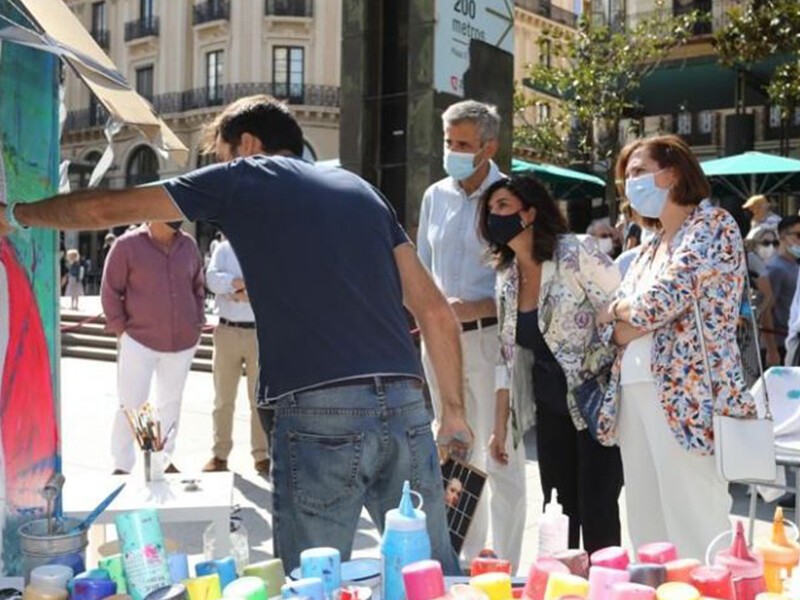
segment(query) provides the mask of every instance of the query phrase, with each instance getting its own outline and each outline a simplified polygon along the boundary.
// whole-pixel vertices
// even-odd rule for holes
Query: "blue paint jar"
[[[221,588],[224,589],[226,586],[237,578],[235,560],[231,557],[219,559],[197,563],[195,567],[196,575],[199,577],[212,574],[219,574]]]

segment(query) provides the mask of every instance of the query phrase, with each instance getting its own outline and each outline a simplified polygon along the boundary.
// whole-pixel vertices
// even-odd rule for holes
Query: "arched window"
[[[158,169],[159,165],[157,156],[153,150],[146,146],[141,146],[134,151],[129,160],[126,170],[126,186],[133,186],[152,182],[158,180]]]

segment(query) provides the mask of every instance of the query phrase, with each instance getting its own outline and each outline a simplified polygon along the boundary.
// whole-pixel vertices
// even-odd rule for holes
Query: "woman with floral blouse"
[[[576,387],[614,361],[615,349],[600,342],[594,316],[612,297],[621,280],[617,268],[591,238],[583,242],[571,234],[553,198],[539,181],[527,175],[497,181],[486,190],[479,203],[479,229],[489,245],[497,271],[497,297],[500,327],[501,361],[497,369],[496,419],[489,450],[493,459],[505,464],[509,427],[513,444],[520,444],[519,435],[535,418],[537,425],[537,450],[542,490],[546,501],[554,488],[570,520],[569,548],[578,548],[582,531],[584,548],[589,552],[620,543],[618,499],[622,484],[622,469],[618,447],[604,447],[594,439],[578,409],[574,392]]]
[[[692,151],[677,136],[660,136],[633,142],[623,149],[616,166],[616,179],[625,181],[625,197],[645,219],[660,221],[660,231],[643,248],[630,267],[616,295],[600,319],[621,350],[614,366],[602,420],[607,437],[616,434],[622,453],[630,534],[634,546],[649,542],[669,540],[676,544],[681,556],[703,557],[707,546],[717,534],[730,528],[728,517],[731,501],[726,483],[718,474],[715,467],[712,416],[715,410],[735,416],[755,416],[755,406],[746,389],[735,335],[746,269],[742,240],[736,223],[729,213],[704,201],[710,195],[709,185]],[[699,335],[703,334],[709,360],[706,364]],[[694,303],[699,304],[701,326],[697,319]],[[713,390],[708,387],[707,363]]]

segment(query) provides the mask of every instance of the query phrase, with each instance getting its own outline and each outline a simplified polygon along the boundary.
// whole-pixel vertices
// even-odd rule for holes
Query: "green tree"
[[[785,56],[787,61],[776,69],[766,88],[770,103],[779,109],[782,123],[781,154],[788,154],[788,124],[795,110],[800,104],[800,14],[800,3],[796,0],[761,0],[744,7],[732,7],[727,13],[727,24],[716,33],[714,42],[722,63],[732,67],[745,68],[749,65],[774,56]]]
[[[595,170],[606,175],[606,200],[614,211],[616,192],[614,185],[613,166],[620,149],[619,125],[623,118],[636,114],[635,95],[644,79],[676,48],[692,37],[694,27],[703,18],[696,12],[674,17],[663,0],[659,0],[655,11],[644,17],[624,23],[600,24],[582,16],[576,31],[553,27],[544,31],[541,43],[549,46],[552,59],[529,66],[527,85],[559,99],[561,108],[550,127],[558,132],[570,131],[569,136],[561,136],[562,145],[572,160],[591,163]],[[538,138],[523,127],[515,128],[515,143],[520,147]]]

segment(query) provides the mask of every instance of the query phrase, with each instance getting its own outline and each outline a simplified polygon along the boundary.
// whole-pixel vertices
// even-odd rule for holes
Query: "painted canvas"
[[[0,239],[0,527],[2,531],[1,569],[4,574],[19,574],[22,566],[16,530],[23,521],[43,515],[44,501],[40,492],[46,481],[59,466],[56,406],[58,312],[57,233],[52,231],[37,230]],[[41,199],[56,192],[59,152],[57,118],[57,59],[50,54],[4,42],[0,49],[0,192],[22,202]],[[0,14],[6,15],[8,3],[1,3]]]

